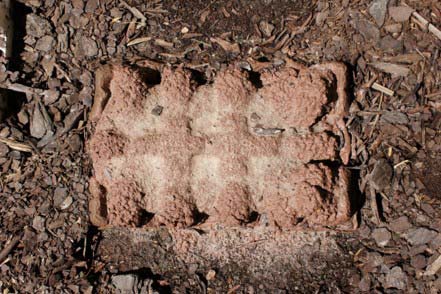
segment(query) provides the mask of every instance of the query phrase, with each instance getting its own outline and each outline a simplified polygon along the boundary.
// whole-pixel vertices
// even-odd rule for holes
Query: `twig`
[[[386,95],[391,96],[395,95],[394,94],[394,91],[387,88],[381,85],[376,82],[374,82],[371,87],[373,89],[381,92]]]
[[[0,88],[6,89],[27,94],[31,94],[42,95],[44,92],[44,90],[40,89],[32,88],[21,84],[15,83],[6,82],[2,82],[1,84],[0,82]]]
[[[32,153],[33,149],[30,145],[24,143],[16,142],[16,141],[0,137],[0,142],[1,142],[7,145],[12,149],[24,152],[28,152]]]
[[[240,287],[240,285],[237,285],[228,290],[227,294],[231,294],[236,292]]]
[[[14,248],[17,245],[21,238],[21,236],[16,236],[11,239],[11,240],[3,249],[0,253],[0,263],[1,263],[6,259],[9,254]]]
[[[441,267],[441,256],[439,256],[433,263],[429,265],[424,273],[425,276],[428,276],[435,275]]]
[[[376,126],[378,122],[380,117],[380,113],[378,113],[375,118],[374,125],[373,125],[369,135],[369,138],[371,138],[374,132]],[[379,105],[378,107],[378,111],[381,111],[382,104],[384,95],[383,96],[383,92],[380,97]]]
[[[129,10],[132,14],[133,15],[140,20],[140,24],[137,25],[137,29],[146,25],[147,19],[137,8],[131,6],[124,1],[121,1],[121,2],[125,8]]]
[[[70,83],[72,83],[72,81],[68,75],[67,72],[62,69],[61,66],[56,63],[54,63],[55,68],[59,71],[66,80]]]
[[[437,91],[439,92],[431,93],[424,96],[428,99],[436,98],[437,97],[441,97],[441,91]]]
[[[431,24],[429,24],[428,28],[429,32],[430,32],[434,35],[439,39],[441,40],[441,31],[433,25]]]
[[[424,31],[428,31],[431,33],[440,40],[441,40],[441,31],[417,12],[415,10],[413,13],[412,11],[412,16],[411,20],[418,24]],[[407,3],[406,6],[408,6]]]
[[[139,37],[141,38],[137,38],[132,40],[128,42],[126,46],[131,46],[145,42],[147,42],[151,40],[153,38],[149,37]]]
[[[423,30],[427,31],[428,29],[429,22],[418,13],[415,10],[413,13],[412,11],[413,21],[416,22]]]
[[[402,161],[394,165],[393,168],[396,169],[401,166],[410,162],[410,160],[406,160]]]

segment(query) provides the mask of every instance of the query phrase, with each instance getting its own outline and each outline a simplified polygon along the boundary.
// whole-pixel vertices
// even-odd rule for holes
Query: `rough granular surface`
[[[252,83],[247,72],[231,67],[219,73],[211,84],[198,84],[191,71],[167,68],[162,71],[160,82],[153,85],[151,75],[146,76],[143,71],[121,66],[108,68],[102,85],[97,85],[97,90],[108,94],[108,103],[101,97],[92,113],[97,129],[88,144],[95,172],[91,180],[91,193],[90,210],[92,222],[99,226],[140,227],[154,227],[163,226],[183,228],[194,226],[272,226],[287,228],[299,225],[324,226],[339,224],[350,219],[349,172],[342,165],[347,163],[350,147],[346,129],[343,121],[347,108],[345,66],[335,63],[329,63],[308,68],[288,66],[261,72],[259,85]]]

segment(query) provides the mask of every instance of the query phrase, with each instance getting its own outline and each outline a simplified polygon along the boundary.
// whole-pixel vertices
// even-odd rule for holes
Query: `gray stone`
[[[127,294],[132,293],[136,293],[137,291],[138,278],[136,275],[130,274],[126,274],[124,275],[116,275],[112,276],[111,281],[116,290],[117,293]]]
[[[42,232],[40,231],[44,231],[45,227],[45,219],[43,217],[36,215],[38,216],[35,216],[32,223],[32,227],[37,231]]]
[[[383,191],[386,187],[390,185],[391,180],[393,172],[393,170],[391,166],[387,161],[386,159],[379,159],[375,164],[373,170],[370,175],[370,183],[375,189],[379,191]]]
[[[408,21],[413,11],[413,9],[409,7],[405,6],[392,6],[394,7],[389,7],[389,13],[393,20],[397,22],[403,22]]]
[[[83,36],[81,37],[80,37],[77,43],[76,53],[81,56],[89,57],[93,57],[97,55],[98,53],[98,48],[96,42],[92,39],[88,37]]]
[[[30,126],[30,130],[31,136],[35,137],[36,138],[42,138],[46,132],[47,131],[44,117],[37,103],[34,107],[34,111],[33,112]]]
[[[387,245],[391,238],[391,233],[385,228],[377,228],[379,229],[375,229],[372,233],[372,236],[376,242],[378,246],[383,247]]]
[[[358,286],[360,291],[365,292],[369,291],[371,287],[371,279],[369,275],[370,274],[365,274],[361,280],[360,281]]]
[[[9,151],[9,149],[7,145],[3,143],[0,143],[0,157],[5,157]]]
[[[357,23],[357,29],[358,29],[360,33],[367,42],[371,42],[371,41],[376,44],[379,41],[380,37],[380,32],[378,28],[368,20],[361,18]]]
[[[264,20],[263,20],[259,22],[259,28],[263,35],[268,38],[269,37],[271,36],[273,31],[274,31],[275,26],[268,22]]]
[[[428,246],[426,245],[416,245],[418,246],[414,246],[410,247],[409,254],[411,256],[413,256],[424,253],[428,248]]]
[[[392,33],[400,33],[402,29],[402,24],[400,23],[393,23],[395,24],[386,25],[384,28],[387,32]]]
[[[53,37],[49,36],[44,36],[38,40],[36,44],[35,49],[40,51],[47,52],[51,51],[55,44],[55,41]]]
[[[388,0],[377,0],[373,1],[369,8],[369,12],[371,16],[372,16],[379,27],[380,27],[384,24],[385,18],[387,11]]]
[[[431,289],[434,290],[430,293],[439,293],[438,290],[441,290],[441,277],[438,277],[437,280],[433,281],[432,284]]]
[[[389,224],[389,229],[393,231],[394,232],[400,233],[405,231],[411,228],[412,226],[412,225],[409,221],[407,216],[402,216],[394,220],[392,220]]]
[[[48,89],[43,92],[43,100],[45,105],[49,105],[57,101],[60,95],[60,92],[54,89]]]
[[[413,229],[408,232],[404,234],[404,238],[408,241],[407,242],[414,246],[417,245],[421,245],[426,244],[433,240],[437,235],[438,233],[435,231],[424,228],[419,228],[417,229]]]
[[[431,249],[436,250],[438,250],[441,246],[441,234],[437,234],[437,236],[431,241],[429,245],[430,245]]]
[[[389,34],[381,39],[379,46],[383,51],[390,52],[397,52],[402,50],[403,48],[403,41],[397,40],[391,36]]]
[[[27,34],[36,38],[40,38],[44,36],[46,33],[50,32],[51,28],[50,22],[43,18],[38,16],[37,14],[31,13],[26,16],[26,32]]]
[[[54,192],[54,206],[58,208],[62,205],[68,194],[68,190],[67,188],[63,188],[57,187]]]
[[[373,252],[367,252],[366,257],[366,261],[364,265],[363,270],[365,272],[375,272],[377,271],[379,266],[383,264],[384,264],[384,260],[382,256],[377,252]]]
[[[392,75],[392,77],[398,77],[400,76],[405,77],[409,75],[410,69],[406,66],[398,64],[383,62],[376,61],[371,63],[372,66],[379,70]],[[395,112],[395,114],[399,112],[395,111],[389,111],[391,112]]]
[[[395,288],[400,290],[404,290],[406,288],[407,282],[407,277],[406,275],[401,268],[402,267],[395,266],[397,267],[392,268],[389,273],[387,273],[385,278],[384,285],[385,288]]]
[[[88,12],[95,12],[95,11],[97,8],[99,4],[98,5],[99,1],[100,0],[89,0],[85,2],[87,3],[86,4],[85,11]]]
[[[413,256],[411,259],[411,265],[416,269],[422,269],[426,267],[427,265],[427,261],[424,255],[418,254],[420,255]]]
[[[24,125],[26,125],[29,121],[29,116],[26,110],[24,109],[23,109],[18,113],[17,114],[17,118],[20,123]]]

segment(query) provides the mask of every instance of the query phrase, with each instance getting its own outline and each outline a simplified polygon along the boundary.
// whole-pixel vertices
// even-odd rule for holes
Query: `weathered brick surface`
[[[164,69],[160,85],[149,87],[137,71],[124,67],[115,66],[110,84],[111,97],[103,112],[95,115],[98,119],[96,131],[89,144],[95,174],[91,181],[91,218],[97,225],[128,226],[157,226],[188,227],[198,223],[203,226],[215,225],[236,226],[247,224],[291,227],[300,223],[324,225],[333,225],[346,221],[350,217],[349,172],[339,165],[348,160],[349,141],[342,119],[347,108],[345,70],[340,64],[327,64],[308,68],[296,69],[287,67],[262,73],[262,88],[257,88],[248,80],[247,73],[232,68],[219,73],[212,84],[196,86],[189,71]]]

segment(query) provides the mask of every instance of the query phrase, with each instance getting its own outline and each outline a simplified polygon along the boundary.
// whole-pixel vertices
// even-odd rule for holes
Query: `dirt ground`
[[[433,26],[441,29],[441,4],[437,1],[396,0],[318,1],[259,0],[255,1],[198,1],[23,0],[14,2],[14,51],[7,68],[1,65],[0,85],[9,95],[7,117],[0,123],[0,289],[5,293],[113,293],[130,281],[144,293],[293,293],[344,293],[363,292],[386,293],[437,293],[441,291],[441,257],[440,172],[441,78],[440,39],[412,13],[414,9]],[[231,242],[225,245],[227,252],[219,259],[205,260],[196,254],[186,261],[175,258],[176,248],[168,245],[176,234],[195,234],[199,232],[130,231],[98,228],[90,224],[88,214],[89,180],[94,172],[85,146],[95,129],[89,118],[94,98],[96,72],[104,64],[115,63],[140,68],[183,67],[192,71],[201,83],[212,82],[217,74],[232,64],[251,72],[286,64],[288,59],[308,66],[329,61],[343,62],[348,67],[350,110],[345,122],[351,137],[351,156],[346,168],[356,175],[359,193],[354,193],[357,210],[349,227],[312,233],[280,234],[280,239],[267,241],[267,231],[252,232],[255,236],[226,231],[218,234],[228,234]],[[210,249],[209,256],[216,256],[217,251],[208,246],[215,232],[188,243],[202,251]],[[250,264],[235,262],[235,250],[257,261]],[[263,245],[255,245],[257,235],[266,240]],[[271,267],[260,266],[270,261]]]

